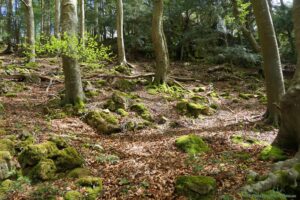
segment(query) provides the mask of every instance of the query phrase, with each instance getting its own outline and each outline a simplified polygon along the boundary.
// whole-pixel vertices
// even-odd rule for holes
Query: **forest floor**
[[[119,133],[108,135],[98,133],[79,117],[74,115],[63,114],[63,108],[56,108],[55,112],[45,114],[45,109],[51,100],[59,98],[60,92],[64,89],[62,68],[56,58],[47,58],[37,59],[38,66],[25,66],[22,59],[11,56],[1,56],[2,65],[0,73],[2,78],[0,101],[5,109],[1,122],[2,129],[0,137],[27,132],[33,134],[39,143],[54,135],[66,138],[81,154],[85,161],[84,167],[90,170],[93,176],[103,178],[104,191],[100,199],[185,199],[174,194],[174,185],[176,177],[183,175],[202,175],[215,177],[218,186],[217,197],[221,199],[222,195],[231,195],[239,199],[237,192],[245,183],[247,171],[252,170],[263,174],[267,172],[272,162],[260,161],[258,155],[261,149],[272,142],[278,130],[263,123],[262,119],[265,109],[265,100],[263,80],[257,73],[257,69],[249,69],[225,66],[208,66],[203,64],[185,63],[173,63],[170,70],[172,77],[179,77],[194,78],[194,80],[175,81],[177,90],[168,87],[155,93],[149,91],[145,78],[130,80],[134,83],[129,93],[138,97],[140,102],[144,103],[149,110],[154,121],[141,129],[131,130],[124,129]],[[102,74],[116,74],[113,63],[100,67],[82,65],[83,81],[98,92],[92,97],[88,98],[87,107],[92,108],[101,107],[110,97],[114,90],[118,89],[115,84],[120,78],[98,77]],[[38,188],[44,187],[43,200],[54,194],[58,199],[62,199],[64,192],[76,187],[73,179],[63,178],[49,182],[29,185],[24,188],[12,192],[10,199],[42,199],[37,192]],[[190,118],[176,111],[175,106],[182,98],[189,98],[196,95],[205,97],[209,105],[214,105],[214,113],[209,116],[202,115],[197,118]],[[177,137],[192,133],[203,137],[212,150],[207,153],[196,156],[190,156],[176,148],[175,141]],[[144,74],[152,71],[151,63],[143,62],[137,62],[130,75]],[[42,77],[41,81],[15,79],[15,74],[34,74]],[[135,113],[129,112],[129,117],[119,117],[122,123],[138,117]]]

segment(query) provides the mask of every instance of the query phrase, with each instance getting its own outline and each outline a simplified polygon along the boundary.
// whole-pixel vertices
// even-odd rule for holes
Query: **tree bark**
[[[268,122],[273,124],[278,125],[280,117],[280,112],[278,108],[281,98],[284,95],[285,91],[281,66],[281,64],[277,42],[274,28],[268,5],[267,0],[252,0],[253,8],[255,17],[257,22],[258,32],[260,39],[262,53],[264,65],[264,69],[266,82],[267,100],[267,115]]]
[[[80,0],[79,3],[80,1],[80,16],[79,14],[80,18],[80,37],[82,41],[82,42],[84,46],[85,32],[85,4],[84,0]]]
[[[118,61],[120,65],[126,65],[127,63],[125,51],[124,39],[123,22],[123,1],[121,0],[117,0],[117,18],[116,22],[117,28],[117,36],[118,54]]]
[[[45,3],[45,10],[44,8],[45,16],[44,22],[45,28],[44,33],[48,41],[49,37],[50,39],[51,33],[51,12],[50,14],[51,8],[51,2],[50,0],[46,0]]]
[[[259,53],[261,49],[261,48],[257,42],[255,38],[251,32],[252,31],[248,30],[246,26],[241,22],[240,17],[240,12],[238,6],[237,0],[231,0],[233,7],[233,14],[235,18],[239,25],[241,31],[244,37],[249,43],[255,53]]]
[[[28,46],[27,53],[29,54],[28,57],[28,62],[35,62],[35,30],[34,17],[34,13],[33,9],[32,0],[25,0],[21,2],[23,2],[25,6],[26,25],[27,43],[27,48]]]
[[[300,115],[299,117],[300,109],[300,0],[294,0],[294,25],[296,41],[297,55],[298,59],[296,71],[291,85],[284,97],[283,97],[280,105],[281,115],[281,124],[279,132],[276,139],[275,138],[274,144],[283,148],[290,149],[297,149],[300,143]]]
[[[7,0],[7,23],[6,21],[7,36],[6,41],[7,47],[3,53],[8,54],[12,53],[13,52],[12,47],[12,34],[13,21],[12,17],[13,13],[13,5],[12,0]]]
[[[166,82],[167,76],[167,71],[169,67],[169,59],[168,50],[163,28],[163,0],[153,0],[154,4],[153,16],[152,21],[152,38],[154,50],[156,65],[155,78],[154,82],[157,84],[162,84]]]
[[[55,0],[55,25],[54,29],[55,35],[56,38],[60,38],[60,25],[61,9],[61,0]]]
[[[94,5],[95,19],[94,34],[95,36],[99,36],[99,0],[95,0]]]
[[[81,76],[78,60],[74,58],[65,55],[62,56],[63,64],[63,68],[65,79],[65,89],[66,91],[64,103],[67,104],[77,105],[81,105],[84,100],[84,92],[83,92]],[[77,15],[77,0],[62,0],[61,7],[61,16],[62,32],[68,34],[71,38],[77,35],[78,16]],[[72,51],[72,49],[69,50]]]

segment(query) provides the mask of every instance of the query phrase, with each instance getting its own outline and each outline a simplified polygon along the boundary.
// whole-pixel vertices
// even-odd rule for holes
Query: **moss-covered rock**
[[[285,154],[283,150],[277,147],[273,146],[270,146],[272,145],[266,147],[260,152],[259,157],[259,159],[264,160],[274,161],[278,161],[287,159],[287,156]]]
[[[200,114],[205,115],[211,115],[213,114],[213,110],[208,106],[199,103],[189,102],[188,100],[184,99],[177,103],[176,108],[179,113],[180,114],[189,116],[197,118]]]
[[[51,158],[56,156],[57,155],[58,155],[59,150],[56,145],[55,143],[49,141],[44,143],[39,144],[35,144],[27,146],[20,154],[18,157],[18,160],[22,167],[33,166],[37,164],[40,160],[47,158]]]
[[[12,159],[12,157],[9,151],[0,151],[0,181],[9,178],[11,176],[15,173],[15,165]]]
[[[83,158],[82,158],[74,147],[68,147],[59,151],[57,155],[54,160],[57,167],[58,171],[64,171],[72,169],[79,167],[81,167],[84,162]]]
[[[38,180],[47,181],[45,180],[50,180],[54,178],[56,173],[56,166],[53,160],[49,159],[44,159],[40,161],[39,162],[35,167],[34,167],[30,170],[28,175],[33,179]]]
[[[125,117],[129,115],[129,113],[123,109],[121,108],[120,108],[115,112],[118,114],[122,116],[123,117]]]
[[[93,200],[97,199],[97,198],[101,193],[103,189],[102,183],[102,179],[101,178],[93,177],[86,177],[78,179],[76,183],[80,186],[85,188],[86,194],[86,199],[89,200]]]
[[[79,200],[83,199],[83,195],[79,192],[74,190],[70,191],[69,191],[65,193],[64,198],[66,200]]]
[[[90,171],[88,169],[82,168],[76,168],[74,169],[68,173],[67,177],[74,178],[80,178],[85,177],[90,175]]]
[[[136,86],[136,83],[134,81],[123,79],[120,79],[116,80],[113,84],[113,86],[114,88],[124,92],[130,92],[134,90],[135,90]]]
[[[139,115],[144,119],[147,120],[152,121],[152,117],[148,109],[144,104],[140,103],[136,103],[132,105],[131,104],[130,110],[131,108],[131,111],[135,112]]]
[[[100,133],[106,134],[110,134],[115,133],[120,131],[121,129],[119,122],[119,120],[113,114],[102,111],[92,111],[88,113],[85,118],[86,123],[95,129]]]
[[[58,148],[59,149],[63,149],[68,147],[69,145],[68,143],[64,138],[56,136],[51,136],[53,137],[50,137],[49,141],[50,141],[54,143],[55,143]]]
[[[0,184],[0,199],[3,200],[7,199],[7,194],[11,189],[13,185],[13,181],[8,179],[4,181]]]
[[[216,181],[214,178],[205,176],[182,176],[177,178],[175,186],[177,195],[178,194],[187,197],[192,200],[213,200],[214,198],[214,193],[216,190]]]
[[[175,145],[180,149],[187,153],[191,154],[195,154],[209,151],[209,147],[208,146],[202,139],[202,138],[193,134],[188,135],[182,136],[176,139]]]
[[[117,111],[118,109],[122,109],[126,110],[128,106],[129,98],[128,100],[128,95],[124,93],[119,91],[115,91],[112,96],[111,99],[108,100],[105,106],[107,108],[112,111]]]
[[[35,139],[31,134],[27,133],[22,133],[24,134],[19,135],[17,139],[17,141],[15,147],[16,151],[19,152],[20,152],[26,148],[27,146],[32,145],[35,143]]]
[[[15,149],[14,142],[12,140],[8,139],[4,138],[6,139],[1,139],[0,142],[0,150],[3,151],[9,151],[13,156],[15,153]]]

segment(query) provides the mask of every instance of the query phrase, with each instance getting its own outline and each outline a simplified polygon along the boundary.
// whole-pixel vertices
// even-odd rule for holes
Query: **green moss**
[[[57,155],[59,151],[55,143],[49,141],[41,144],[35,144],[27,146],[20,154],[18,157],[18,161],[19,161],[22,167],[32,166],[38,163],[38,162],[44,158],[51,158]]]
[[[0,199],[5,199],[6,195],[6,193],[8,193],[11,189],[13,185],[13,181],[8,179],[8,180],[3,181],[0,185]]]
[[[17,94],[16,93],[8,92],[10,93],[6,93],[5,96],[8,97],[17,97]]]
[[[239,97],[246,100],[250,100],[249,99],[254,97],[254,95],[252,94],[241,93],[240,92]]]
[[[95,200],[99,196],[103,189],[102,183],[102,179],[101,178],[93,177],[86,177],[78,179],[76,183],[80,186],[85,188],[86,192],[86,198],[89,200]]]
[[[80,192],[72,190],[72,191],[65,192],[67,193],[64,195],[64,200],[79,200],[83,199],[83,196]]]
[[[8,139],[1,139],[0,142],[0,150],[3,151],[9,151],[13,156],[15,153],[15,149],[14,142],[12,140]]]
[[[145,105],[141,103],[137,103],[133,104],[130,108],[133,112],[135,112],[139,115],[144,119],[147,120],[152,121],[152,119],[151,115],[149,111]]]
[[[255,139],[247,137],[245,137],[242,135],[233,135],[231,138],[232,142],[236,144],[238,144],[244,147],[248,147],[252,145],[262,144],[261,143],[261,142]]]
[[[55,160],[54,160],[57,167],[58,171],[64,171],[72,169],[79,167],[81,167],[84,162],[83,158],[81,157],[75,148],[72,147],[68,147],[64,149],[59,151],[57,155],[56,157],[55,155]]]
[[[261,193],[257,194],[255,194],[241,193],[241,196],[243,200],[287,200],[286,195],[277,191],[271,190]]]
[[[98,198],[102,191],[102,187],[96,187],[92,188],[88,187],[90,188],[86,188],[86,193],[85,197],[86,195],[86,200],[96,200]]]
[[[85,177],[90,175],[90,171],[88,169],[82,168],[76,168],[74,169],[68,173],[67,177],[74,178],[80,178]]]
[[[62,149],[67,147],[69,146],[68,143],[64,138],[56,136],[51,136],[53,137],[50,137],[49,141],[53,142],[54,143],[55,143],[58,148],[58,149]]]
[[[44,181],[53,179],[55,176],[56,171],[56,167],[54,161],[50,159],[42,159],[37,165],[31,169],[28,175],[33,179],[37,180],[41,180]]]
[[[115,91],[112,96],[111,99],[108,100],[105,106],[107,108],[112,111],[117,111],[119,109],[127,109],[128,103],[129,95],[128,95],[124,93],[119,91]]]
[[[129,92],[135,90],[136,86],[136,83],[133,81],[128,80],[124,79],[118,79],[113,85],[113,87],[121,91],[125,92]]]
[[[196,154],[209,151],[209,148],[207,144],[203,141],[201,137],[191,134],[189,135],[182,136],[178,138],[177,138],[175,143],[178,148],[190,154]]]
[[[207,106],[202,104],[190,102],[188,100],[184,99],[177,103],[176,108],[179,113],[184,115],[191,116],[196,118],[201,114],[205,115],[209,115],[213,114],[213,113],[210,107]]]
[[[127,67],[129,66],[123,65],[118,65],[120,66],[116,66],[115,65],[114,70],[122,74],[129,75],[131,74],[131,68]]]
[[[116,111],[116,112],[123,117],[125,117],[129,115],[129,113],[123,109],[121,108]]]
[[[263,160],[278,161],[287,159],[287,157],[284,152],[284,151],[277,147],[273,146],[270,145],[270,146],[265,147],[261,152],[259,156],[259,159]]]
[[[25,64],[26,69],[27,68],[34,69],[39,67],[38,63],[34,62],[29,62]]]
[[[9,151],[0,151],[0,181],[8,178],[15,174],[15,167],[12,161],[12,157]]]
[[[214,199],[213,195],[216,190],[216,181],[214,178],[205,176],[182,176],[177,178],[175,186],[176,192],[177,193],[186,197],[193,200],[206,200],[210,199],[212,200]]]
[[[91,111],[86,115],[85,120],[87,124],[94,128],[101,133],[108,134],[114,133],[120,131],[121,129],[119,123],[119,121],[113,114],[104,112],[102,111]]]
[[[159,85],[150,85],[146,87],[148,93],[152,95],[160,94],[164,94],[169,96],[173,98],[182,98],[187,91],[178,86],[174,84],[175,85],[170,86],[166,84],[163,84]]]

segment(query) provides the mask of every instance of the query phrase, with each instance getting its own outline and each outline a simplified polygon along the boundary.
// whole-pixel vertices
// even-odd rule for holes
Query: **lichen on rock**
[[[175,144],[178,148],[187,153],[192,154],[196,154],[209,151],[210,149],[208,145],[202,140],[202,138],[193,134],[189,134],[191,135],[185,135],[180,137],[176,139]]]
[[[188,199],[197,200],[213,200],[214,198],[214,193],[216,190],[216,181],[214,178],[206,176],[181,176],[177,178],[175,186],[176,192],[178,194],[190,198]]]

